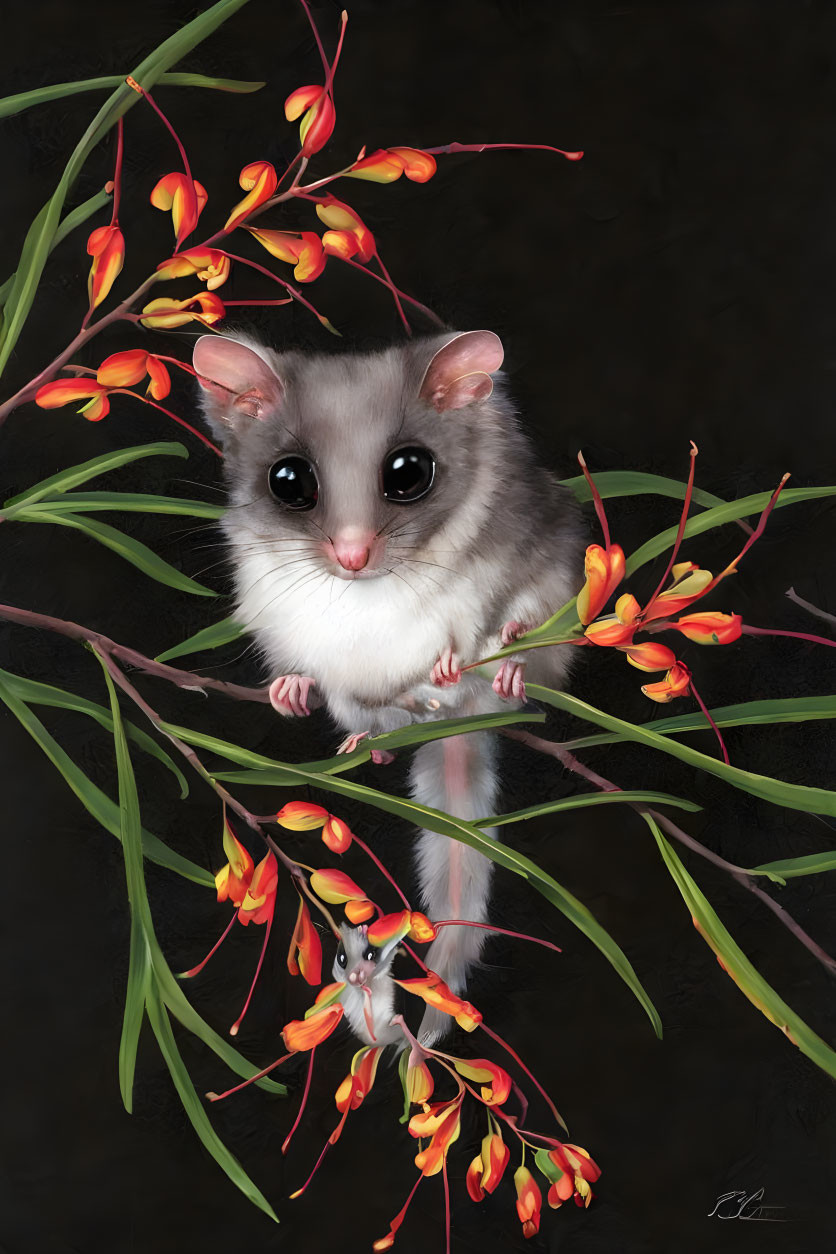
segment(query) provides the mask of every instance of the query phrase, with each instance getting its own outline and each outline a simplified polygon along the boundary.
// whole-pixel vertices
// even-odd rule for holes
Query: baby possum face
[[[198,343],[194,359],[207,393],[207,414],[223,435],[231,497],[228,530],[233,541],[245,540],[250,552],[262,544],[302,574],[312,566],[341,581],[376,580],[397,575],[427,583],[433,572],[426,555],[436,546],[458,551],[474,536],[491,504],[485,472],[492,460],[492,410],[471,396],[452,417],[432,399],[448,378],[467,370],[491,389],[489,376],[446,336],[368,356],[320,357],[250,348],[242,342],[207,336]],[[482,366],[502,363],[497,337],[481,332],[457,337],[459,341],[481,336]],[[442,383],[430,376],[430,364],[437,373],[444,366]],[[214,392],[205,379],[218,381]]]
[[[377,948],[369,942],[367,927],[352,928],[345,924],[340,928],[341,938],[333,966],[334,979],[347,984],[340,998],[349,1024],[356,1037],[368,1044],[383,1045],[395,1043],[401,1039],[397,1027],[393,1027],[395,985],[390,974],[391,965],[398,947],[398,940]]]
[[[370,983],[377,971],[379,952],[367,939],[367,928],[362,927],[355,929],[342,928],[342,936],[334,962],[333,973],[336,980],[345,981],[354,986],[361,987]]]

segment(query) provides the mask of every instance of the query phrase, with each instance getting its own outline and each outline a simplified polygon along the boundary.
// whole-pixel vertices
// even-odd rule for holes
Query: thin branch
[[[793,602],[813,615],[820,618],[836,627],[836,616],[814,605],[797,594],[792,586],[786,591],[785,595]]]

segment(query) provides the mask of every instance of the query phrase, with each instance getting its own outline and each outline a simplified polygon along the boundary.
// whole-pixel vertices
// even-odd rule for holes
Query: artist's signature
[[[762,1187],[750,1194],[742,1190],[729,1191],[719,1196],[713,1210],[707,1216],[721,1219],[739,1219],[753,1221],[786,1222],[786,1218],[780,1213],[785,1209],[783,1206],[763,1205],[764,1188]]]

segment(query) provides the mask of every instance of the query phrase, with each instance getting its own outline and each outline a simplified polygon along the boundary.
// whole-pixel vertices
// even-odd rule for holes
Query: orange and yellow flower
[[[226,311],[222,301],[215,293],[206,291],[184,300],[175,300],[171,298],[159,298],[152,301],[143,308],[140,315],[140,321],[144,326],[162,329],[171,329],[195,321],[210,327],[226,316]],[[195,304],[200,308],[198,313],[194,308]]]
[[[426,977],[404,980],[398,980],[394,982],[407,991],[422,998],[426,1003],[453,1017],[464,1030],[471,1032],[482,1022],[482,1015],[472,1004],[454,994],[443,980],[435,972],[430,972]]]
[[[254,862],[246,848],[240,843],[225,818],[223,829],[223,847],[229,861],[215,876],[217,899],[221,903],[229,899],[237,909],[242,906],[248,891],[254,870]]]
[[[352,1060],[350,1071],[340,1085],[335,1094],[335,1102],[338,1110],[342,1113],[357,1109],[373,1086],[380,1057],[383,1051],[381,1047],[370,1046],[360,1050]]]
[[[366,901],[366,893],[347,875],[343,872],[335,869],[314,870],[310,878],[310,885],[313,890],[321,899],[329,904],[341,904],[352,901]]]
[[[274,914],[278,882],[278,865],[275,855],[270,851],[255,868],[246,893],[238,911],[239,922],[246,926],[251,922],[258,924],[270,922]]]
[[[742,633],[742,619],[740,615],[717,612],[705,612],[682,616],[672,625],[690,640],[701,645],[729,644],[739,639]]]
[[[524,1238],[530,1238],[538,1232],[540,1223],[540,1217],[542,1206],[542,1193],[529,1169],[522,1165],[514,1172],[514,1183],[517,1194],[516,1209],[522,1225]]]
[[[585,1149],[579,1146],[568,1143],[558,1145],[548,1151],[544,1168],[550,1182],[548,1193],[548,1204],[553,1210],[558,1208],[573,1195],[577,1206],[589,1207],[593,1194],[590,1185],[598,1180],[601,1174],[600,1169]]]
[[[110,405],[107,388],[95,380],[88,379],[61,379],[43,385],[35,395],[35,402],[39,407],[47,409],[57,408],[81,400],[87,401],[78,411],[90,421],[99,421],[109,413]]]
[[[691,684],[691,671],[681,662],[677,660],[662,680],[655,683],[642,686],[642,692],[650,699],[658,703],[666,703],[678,697],[687,695]]]
[[[125,253],[124,237],[116,221],[108,225],[97,228],[90,235],[87,242],[87,252],[93,259],[88,279],[88,293],[91,311],[105,300],[124,265]]]
[[[305,231],[298,233],[273,230],[263,230],[250,227],[246,228],[271,255],[282,261],[294,265],[294,277],[300,282],[312,282],[323,272],[326,262],[326,256],[321,239],[315,232]]]
[[[348,205],[329,195],[325,201],[316,205],[316,212],[322,222],[329,228],[322,236],[322,245],[326,253],[347,260],[355,258],[364,263],[370,260],[375,254],[376,248],[373,235],[360,218]]]
[[[331,137],[335,126],[336,116],[333,101],[328,90],[321,85],[309,85],[297,89],[288,96],[285,102],[285,117],[291,123],[301,116],[300,131],[301,152],[304,157],[310,157],[322,149]]]
[[[305,901],[300,899],[300,904],[287,958],[287,967],[291,975],[301,974],[308,984],[317,985],[321,982],[322,947],[319,935],[314,927]]]
[[[335,1002],[317,1011],[301,1021],[295,1020],[288,1023],[282,1030],[282,1036],[287,1049],[292,1052],[306,1052],[319,1045],[333,1033],[343,1016],[344,1011],[341,1002]]]
[[[580,622],[585,626],[597,617],[624,576],[626,563],[623,549],[617,544],[608,545],[606,549],[596,544],[587,547],[585,558],[585,583],[577,598],[577,612]]]
[[[346,177],[353,177],[383,183],[393,182],[405,174],[408,180],[420,183],[427,182],[436,172],[437,164],[433,156],[422,150],[406,147],[395,147],[387,149],[380,149],[369,155],[361,158],[352,165],[346,173]]]
[[[153,206],[165,212],[171,211],[177,247],[195,230],[200,216],[208,200],[208,194],[202,185],[184,172],[173,172],[160,179],[151,192],[150,201]]]
[[[230,232],[255,210],[271,198],[278,184],[278,178],[274,166],[266,161],[256,161],[243,168],[239,176],[239,185],[248,193],[233,209],[224,227],[224,232]]]
[[[429,1144],[415,1156],[415,1164],[424,1176],[434,1175],[441,1171],[450,1147],[459,1137],[461,1129],[461,1108],[463,1092],[451,1101],[437,1103],[427,1106],[424,1111],[413,1116],[409,1121],[408,1128],[411,1135],[416,1138],[430,1137]]]
[[[357,925],[363,923],[375,913],[375,909],[373,903],[369,900],[364,898],[348,901],[345,905],[345,912],[346,916],[352,924]]]
[[[194,274],[207,285],[207,290],[212,291],[224,284],[229,276],[231,265],[230,257],[221,250],[206,248],[198,248],[179,253],[157,266],[157,272],[162,281]]]
[[[163,399],[170,393],[171,387],[170,375],[163,361],[157,356],[140,349],[119,352],[111,355],[99,366],[96,376],[98,382],[109,388],[119,388],[130,387],[142,381],[147,375],[149,379],[147,393],[157,400]]]
[[[481,1099],[487,1105],[502,1105],[507,1099],[511,1091],[512,1083],[510,1075],[502,1068],[486,1059],[467,1059],[451,1058],[455,1070],[462,1076],[481,1086]]]
[[[469,1194],[474,1201],[482,1201],[486,1192],[491,1194],[500,1182],[510,1159],[510,1151],[498,1130],[491,1129],[482,1141],[480,1153],[473,1161],[468,1170],[466,1182]]]
[[[289,830],[298,831],[314,830],[323,826],[330,815],[323,807],[309,802],[294,801],[288,803],[277,813],[276,822],[281,826]]]

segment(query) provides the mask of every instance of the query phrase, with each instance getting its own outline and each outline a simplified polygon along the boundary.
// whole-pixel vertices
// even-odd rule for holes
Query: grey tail
[[[465,820],[477,819],[493,813],[498,790],[495,738],[490,733],[480,732],[424,743],[414,755],[410,781],[412,797],[421,803]],[[432,921],[456,918],[486,922],[493,863],[476,850],[437,833],[422,830],[417,843],[417,867],[423,909]],[[478,960],[487,933],[483,929],[464,927],[445,927],[441,931],[424,958],[429,968],[437,973],[454,992],[462,994],[470,967]],[[453,1019],[428,1005],[418,1035],[421,1044],[430,1044],[448,1032]],[[484,832],[495,839],[495,828]]]

